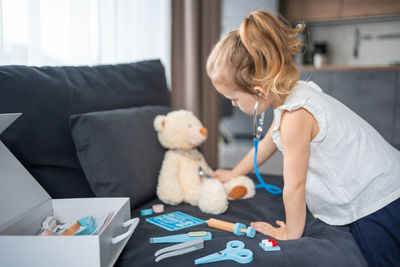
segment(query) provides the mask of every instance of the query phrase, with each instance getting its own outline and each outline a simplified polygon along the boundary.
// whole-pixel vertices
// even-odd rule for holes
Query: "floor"
[[[252,134],[253,124],[252,117],[245,114],[237,108],[232,108],[231,103],[227,103],[225,108],[230,109],[230,115],[225,116],[220,120],[219,129],[221,136],[218,146],[219,153],[218,157],[219,161],[218,167],[223,168],[232,169],[249,151],[253,147]],[[283,171],[283,157],[281,152],[277,151],[268,161],[261,166],[258,166],[260,173],[267,174],[282,175]],[[265,114],[264,135],[273,119],[273,109],[268,109]]]

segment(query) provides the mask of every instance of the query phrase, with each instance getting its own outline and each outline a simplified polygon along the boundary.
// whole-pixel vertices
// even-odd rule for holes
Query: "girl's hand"
[[[212,178],[215,178],[219,180],[224,183],[227,182],[232,179],[236,177],[235,176],[232,170],[218,169],[212,173]]]
[[[280,227],[277,228],[268,223],[264,222],[251,222],[250,225],[251,226],[255,228],[255,230],[265,235],[267,235],[279,240],[287,240],[286,227],[286,226],[285,222],[278,220],[276,220],[276,224]]]

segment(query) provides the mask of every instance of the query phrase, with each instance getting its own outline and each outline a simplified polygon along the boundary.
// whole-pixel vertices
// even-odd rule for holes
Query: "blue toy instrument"
[[[243,242],[236,240],[232,240],[234,241],[229,241],[227,244],[226,249],[195,260],[195,264],[201,264],[219,261],[226,260],[233,260],[239,263],[243,264],[250,263],[253,259],[253,253],[250,249],[245,249],[245,245]]]
[[[198,174],[200,178],[212,178],[212,176],[210,175],[205,173],[201,166],[199,166],[198,169]]]
[[[245,225],[241,223],[232,223],[221,220],[216,219],[214,218],[210,218],[210,219],[206,221],[209,227],[211,227],[222,230],[234,233],[236,235],[246,235],[247,237],[254,238],[256,232],[254,227],[250,226],[246,228],[246,225]]]
[[[197,231],[199,232],[191,232],[184,234],[171,235],[167,236],[159,237],[153,237],[149,239],[149,243],[175,243],[186,242],[195,239],[202,239],[206,241],[212,239],[212,234],[209,232],[201,231]]]
[[[254,152],[254,167],[255,173],[260,183],[255,186],[255,188],[263,188],[265,189],[272,194],[277,195],[282,194],[282,190],[278,187],[270,184],[266,184],[262,178],[259,172],[257,162],[257,158],[258,146],[263,130],[264,118],[265,114],[263,113],[259,115],[257,115],[259,101],[257,101],[254,108],[253,119],[253,133],[254,137],[253,139],[255,151]]]
[[[155,252],[155,262],[158,262],[163,259],[188,253],[197,250],[204,248],[204,240],[202,239],[197,238],[197,239],[167,247],[159,250]]]
[[[195,217],[186,214],[178,211],[170,213],[161,215],[155,217],[147,218],[146,221],[158,226],[169,231],[173,231],[178,230],[189,227],[195,226],[204,223],[204,221]]]

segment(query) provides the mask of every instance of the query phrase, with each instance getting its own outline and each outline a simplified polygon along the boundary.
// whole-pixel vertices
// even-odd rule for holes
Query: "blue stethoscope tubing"
[[[258,170],[257,159],[258,148],[259,140],[260,140],[263,129],[264,119],[264,114],[260,114],[259,120],[257,120],[257,111],[259,103],[259,101],[257,101],[254,108],[253,121],[253,127],[254,133],[253,131],[254,136],[253,141],[255,150],[254,153],[254,168],[256,176],[260,183],[261,184],[255,185],[256,190],[258,188],[264,188],[270,193],[274,195],[278,195],[282,194],[282,190],[278,187],[270,184],[266,184],[260,174]]]
[[[270,184],[266,184],[260,174],[258,169],[257,162],[257,158],[258,146],[259,140],[256,138],[253,139],[255,151],[254,152],[254,168],[256,176],[258,179],[260,183],[260,184],[255,185],[255,188],[264,188],[270,193],[274,195],[278,195],[282,194],[282,190],[278,187],[274,185]]]

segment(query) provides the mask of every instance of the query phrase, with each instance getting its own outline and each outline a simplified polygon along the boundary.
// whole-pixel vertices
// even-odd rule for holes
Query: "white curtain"
[[[169,84],[170,77],[170,54],[171,19],[170,0],[0,0],[0,65],[16,64],[41,66],[46,65],[82,65],[111,64],[129,62],[147,59],[160,58],[166,70]]]

